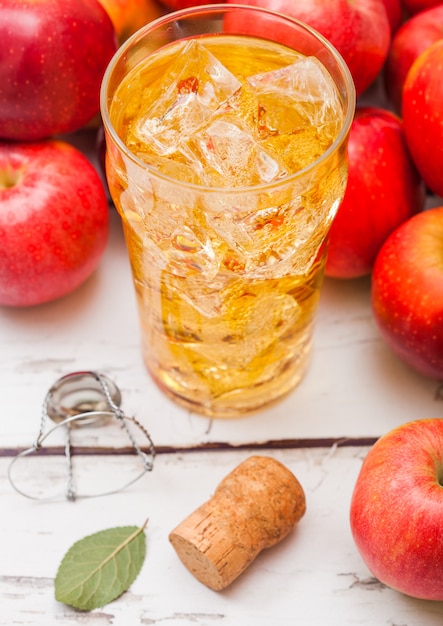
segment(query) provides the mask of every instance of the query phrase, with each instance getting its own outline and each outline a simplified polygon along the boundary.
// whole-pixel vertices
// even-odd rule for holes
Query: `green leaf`
[[[115,599],[127,590],[139,573],[145,558],[146,550],[145,523],[142,527],[130,526],[107,529],[84,538],[73,544],[64,557],[57,572],[55,580],[55,594],[56,600],[85,611],[101,607]]]

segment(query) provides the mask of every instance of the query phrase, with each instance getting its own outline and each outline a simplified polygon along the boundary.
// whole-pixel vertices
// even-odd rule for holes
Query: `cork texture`
[[[177,554],[189,571],[202,583],[214,590],[221,590],[233,582],[248,566],[263,549],[271,547],[286,537],[306,511],[305,493],[299,482],[286,466],[270,457],[253,456],[248,458],[223,479],[216,489],[211,499],[203,504],[179,524],[169,535],[169,539]]]

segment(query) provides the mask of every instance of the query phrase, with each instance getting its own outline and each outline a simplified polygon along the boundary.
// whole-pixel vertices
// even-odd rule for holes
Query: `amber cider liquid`
[[[307,58],[283,46],[250,37],[221,35],[198,37],[197,47],[187,40],[166,46],[145,58],[122,80],[110,110],[111,123],[134,158],[108,155],[108,180],[112,197],[122,218],[137,297],[145,361],[153,378],[166,393],[192,411],[214,417],[235,417],[260,409],[287,394],[297,385],[305,373],[311,348],[313,324],[323,277],[328,230],[343,195],[346,179],[346,160],[342,149],[318,161],[334,142],[343,124],[343,106],[330,76],[319,71],[317,62],[302,68],[303,76],[296,85],[285,69]],[[222,86],[217,85],[218,76],[224,72]],[[310,91],[308,99],[297,91]]]

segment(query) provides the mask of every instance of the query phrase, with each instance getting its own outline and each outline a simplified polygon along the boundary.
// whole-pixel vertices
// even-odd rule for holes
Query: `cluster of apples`
[[[116,48],[114,28],[107,13],[96,0],[44,0],[37,2],[30,0],[0,0],[0,38],[2,42],[0,74],[0,305],[25,306],[39,304],[65,295],[85,281],[97,266],[107,243],[109,220],[109,209],[103,183],[92,164],[79,150],[60,138],[61,133],[70,133],[82,127],[97,113],[100,81],[106,66]]]
[[[0,306],[30,306],[50,301],[70,293],[86,280],[99,264],[107,245],[109,226],[109,206],[104,183],[101,174],[75,145],[72,134],[99,119],[99,96],[101,83],[106,67],[122,41],[140,27],[166,10],[154,0],[14,0],[0,0],[0,188]]]
[[[441,198],[443,194],[443,126],[441,116],[443,97],[443,73],[441,60],[443,56],[443,3],[429,0],[397,0],[404,17],[392,30],[391,41],[382,70],[379,76],[390,111],[359,106],[351,129],[349,147],[350,171],[347,192],[331,230],[331,243],[326,273],[331,277],[352,278],[371,274],[372,291],[371,298],[374,315],[382,336],[400,358],[423,375],[439,380],[443,380],[443,273],[441,269],[441,244],[443,237],[443,210]],[[426,207],[424,190],[433,195],[433,208]]]

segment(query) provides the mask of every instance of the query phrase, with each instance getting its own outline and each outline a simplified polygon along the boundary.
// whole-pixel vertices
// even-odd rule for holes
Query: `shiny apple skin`
[[[370,450],[363,463],[354,488],[350,508],[350,525],[355,544],[367,566],[374,576],[386,585],[403,593],[416,598],[439,601],[443,599],[443,418],[418,419],[402,425],[381,437]]]
[[[59,134],[72,132],[82,127],[98,113],[100,85],[106,67],[117,48],[117,39],[111,19],[98,0],[0,0],[0,138],[6,140],[28,141],[37,140]]]

